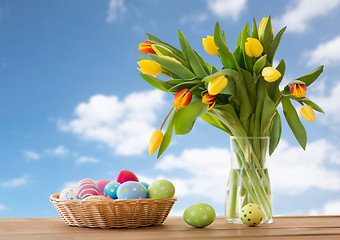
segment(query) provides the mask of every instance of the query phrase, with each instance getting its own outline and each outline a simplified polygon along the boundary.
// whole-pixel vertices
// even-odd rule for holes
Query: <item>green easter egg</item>
[[[175,192],[175,188],[173,184],[170,181],[166,180],[157,180],[149,185],[148,192],[150,198],[170,198],[174,196]]]
[[[265,215],[261,207],[256,204],[252,203],[246,205],[241,209],[240,214],[240,218],[243,223],[248,226],[255,226],[261,223]]]
[[[214,209],[209,205],[205,203],[200,203],[192,205],[186,209],[183,215],[183,218],[186,223],[194,227],[200,228],[205,227],[211,224],[214,220],[216,215]]]

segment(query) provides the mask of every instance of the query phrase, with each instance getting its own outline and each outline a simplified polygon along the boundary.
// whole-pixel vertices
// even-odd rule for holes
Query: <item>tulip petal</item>
[[[151,60],[142,60],[137,62],[137,64],[141,67],[137,69],[144,73],[148,74],[155,77],[159,74],[161,73],[161,68],[160,64],[157,63]]]
[[[214,77],[208,84],[208,91],[210,95],[216,95],[222,91],[227,85],[228,83],[228,79],[224,76],[226,75],[221,75]]]
[[[163,134],[161,130],[155,130],[152,135],[150,139],[149,146],[149,154],[152,155],[158,148],[162,142],[163,140]]]
[[[272,67],[264,67],[262,71],[262,75],[267,82],[273,82],[280,78],[281,77],[281,73],[277,70]]]
[[[314,121],[315,119],[315,114],[311,106],[307,105],[304,105],[300,110],[300,114],[305,120],[310,121]]]

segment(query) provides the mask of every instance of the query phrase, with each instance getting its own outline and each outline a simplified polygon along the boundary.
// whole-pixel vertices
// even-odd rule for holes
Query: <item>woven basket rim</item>
[[[118,200],[118,199],[102,201],[93,201],[73,200],[69,200],[59,199],[59,197],[60,193],[53,193],[50,197],[50,201],[53,202],[58,202],[58,204],[64,204],[62,203],[69,204],[71,203],[76,204],[127,204],[125,203],[132,204],[145,203],[156,202],[160,202],[177,201],[179,197],[175,196],[174,196],[170,198],[153,198],[135,199],[131,199],[121,200],[123,199]]]

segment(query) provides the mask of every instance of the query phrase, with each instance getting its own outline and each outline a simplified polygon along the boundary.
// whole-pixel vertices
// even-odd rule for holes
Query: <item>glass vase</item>
[[[225,214],[227,223],[241,223],[240,216],[240,211],[245,204],[254,203],[260,206],[264,213],[263,223],[272,223],[273,221],[272,211],[271,188],[266,162],[268,153],[269,137],[230,137],[231,153],[231,168],[226,191]]]

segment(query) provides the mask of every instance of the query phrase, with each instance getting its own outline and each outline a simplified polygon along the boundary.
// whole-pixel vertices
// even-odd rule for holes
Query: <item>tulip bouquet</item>
[[[263,18],[258,28],[254,17],[252,29],[247,23],[240,33],[236,43],[236,49],[232,52],[226,42],[226,35],[221,30],[218,21],[215,26],[214,35],[202,39],[203,47],[208,54],[218,56],[223,66],[219,69],[204,61],[202,57],[193,49],[180,30],[179,35],[180,50],[147,33],[148,40],[139,45],[139,50],[151,58],[140,56],[142,60],[138,62],[141,77],[155,88],[174,94],[174,103],[159,129],[155,131],[151,137],[149,147],[149,153],[153,154],[159,147],[158,158],[169,145],[174,131],[178,136],[189,133],[198,117],[237,139],[233,142],[237,152],[237,161],[240,168],[263,168],[266,153],[272,154],[280,141],[281,131],[281,118],[277,108],[282,103],[284,117],[298,142],[304,150],[307,142],[307,137],[305,129],[291,101],[295,101],[302,105],[300,116],[308,121],[315,121],[314,111],[324,112],[319,106],[306,97],[307,87],[313,83],[323,71],[323,65],[290,82],[280,90],[279,86],[285,73],[285,63],[283,58],[276,67],[272,67],[275,54],[286,27],[280,30],[274,38],[270,17]],[[236,184],[238,178],[242,182],[243,194],[243,203],[239,206],[233,196],[228,200],[227,215],[232,218],[238,215],[236,208],[253,201],[262,207],[268,220],[272,217],[270,194],[270,188],[266,185],[269,181],[267,173],[263,169],[257,172],[243,174],[232,171],[228,181]],[[270,137],[269,144],[264,144],[259,140],[237,140],[242,138],[249,139],[249,137]],[[156,77],[159,73],[171,79],[165,80]],[[162,129],[169,116],[170,118],[163,135]],[[241,190],[236,186],[235,191]]]

